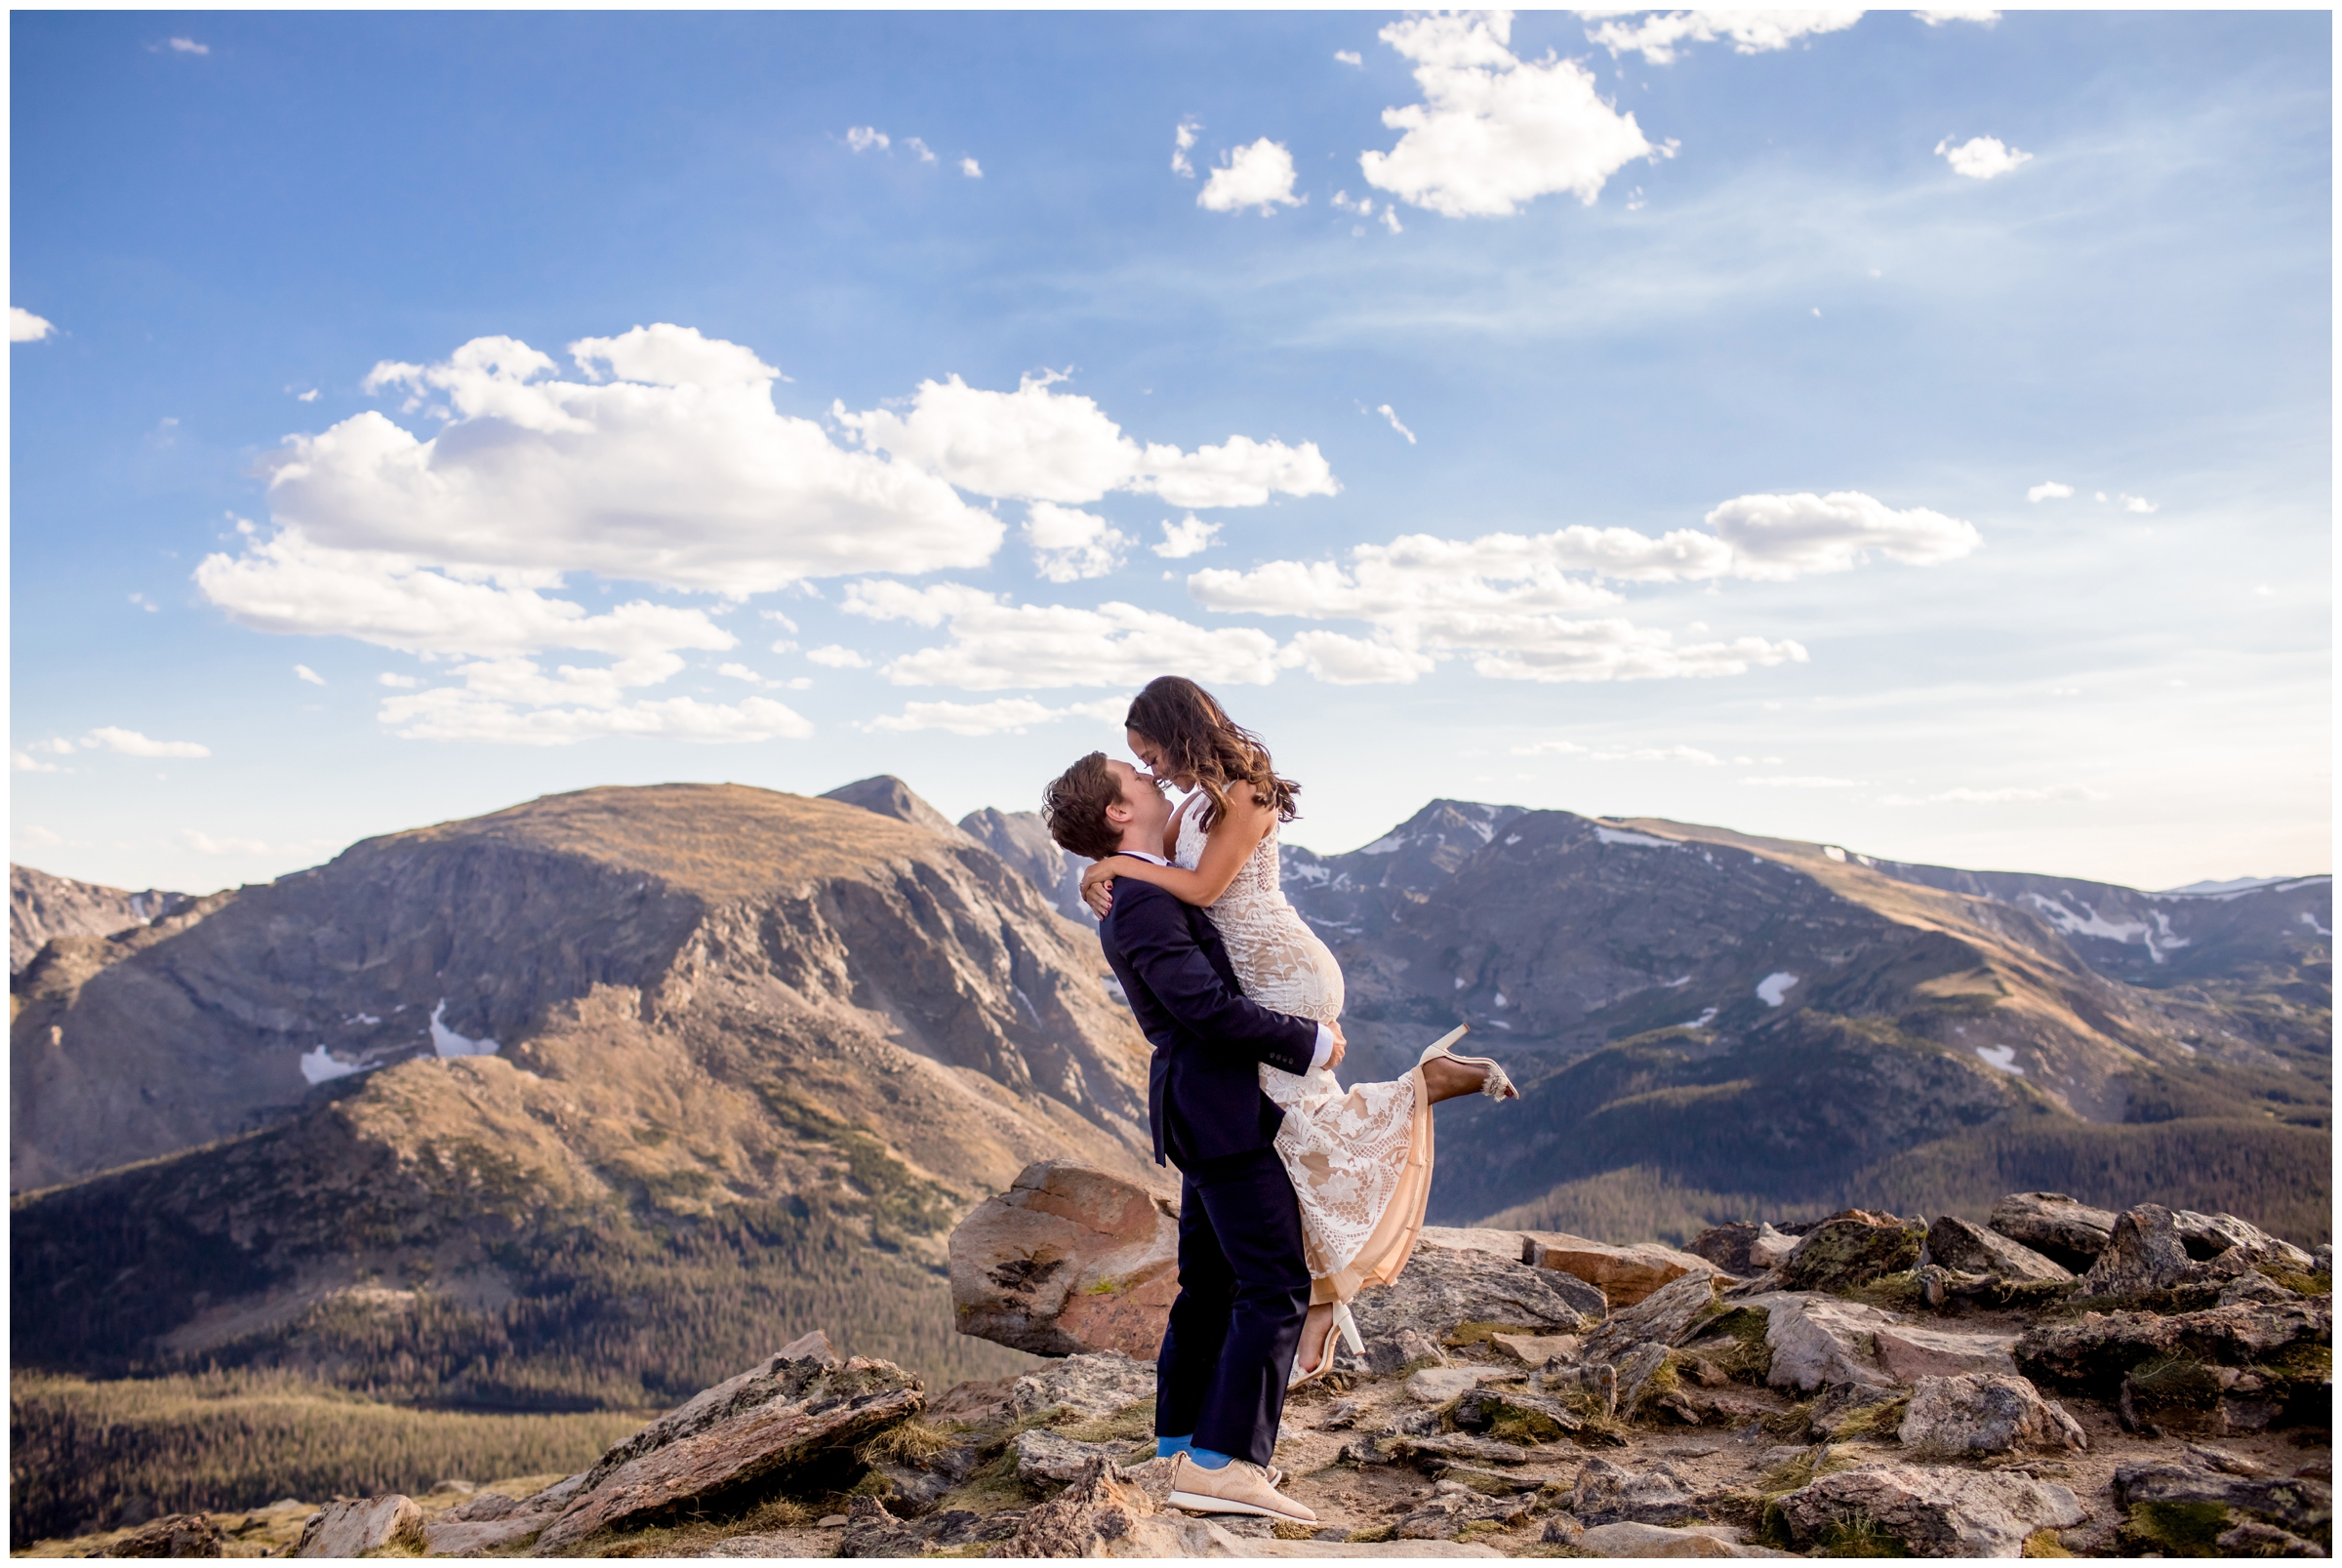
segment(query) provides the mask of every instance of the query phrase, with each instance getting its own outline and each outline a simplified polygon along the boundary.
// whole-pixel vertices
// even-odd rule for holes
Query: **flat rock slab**
[[[1584,1337],[1576,1335],[1491,1334],[1488,1344],[1499,1353],[1528,1367],[1541,1367],[1554,1360],[1568,1362],[1578,1359]]]
[[[1564,1232],[1525,1232],[1523,1238],[1523,1262],[1573,1275],[1599,1289],[1612,1309],[1634,1306],[1676,1279],[1694,1272],[1710,1273],[1717,1270],[1707,1259],[1652,1242],[1624,1245],[1604,1243]]]
[[[2072,1271],[2043,1254],[2016,1240],[1950,1215],[1938,1218],[1928,1231],[1926,1249],[1928,1262],[1964,1273],[1987,1274],[2013,1281],[2063,1282],[2075,1277]]]
[[[631,1441],[611,1451],[626,1458],[597,1465],[586,1485],[538,1539],[535,1554],[551,1555],[599,1531],[649,1525],[747,1487],[783,1485],[791,1474],[843,1454],[925,1407],[920,1381],[890,1363],[856,1357],[838,1368],[809,1360],[791,1362],[772,1400],[705,1426],[646,1453]]]
[[[1071,1440],[1039,1427],[1021,1432],[1012,1444],[1019,1478],[1030,1485],[1070,1483],[1077,1479],[1091,1463],[1099,1461],[1119,1465],[1131,1456],[1110,1445]]]
[[[1404,1388],[1409,1397],[1429,1405],[1442,1405],[1476,1388],[1489,1377],[1504,1375],[1484,1369],[1468,1367],[1437,1367],[1421,1369],[1407,1379]]]
[[[1092,1419],[1119,1412],[1136,1403],[1152,1401],[1156,1391],[1156,1370],[1151,1355],[1145,1360],[1111,1350],[1065,1357],[1035,1371],[1018,1376],[1011,1387],[1007,1405],[1020,1418],[1062,1407],[1079,1417]]]
[[[493,1520],[473,1520],[440,1519],[428,1521],[424,1525],[424,1538],[429,1555],[454,1557],[484,1554],[494,1549],[523,1542],[544,1528],[551,1516],[546,1514],[520,1514]]]
[[[1833,1528],[1858,1516],[1902,1545],[1904,1554],[1919,1556],[2020,1557],[2027,1537],[2038,1529],[2066,1529],[2082,1523],[2084,1513],[2070,1488],[2017,1474],[1886,1464],[1825,1476],[1779,1500],[1782,1515],[1798,1545],[1819,1544]]]
[[[1904,1324],[1877,1329],[1873,1336],[1878,1365],[1897,1382],[1909,1384],[1927,1377],[1940,1378],[1975,1373],[2014,1376],[2017,1371],[2012,1356],[2019,1335],[1936,1329]]]
[[[1793,1557],[1799,1554],[1741,1543],[1737,1531],[1719,1527],[1674,1528],[1630,1522],[1619,1522],[1589,1527],[1574,1545],[1592,1555],[1610,1558],[1746,1557]]]
[[[2117,1216],[2112,1212],[2091,1207],[2062,1193],[2036,1192],[2005,1195],[1996,1204],[1988,1219],[1988,1228],[2030,1247],[2070,1268],[2086,1268],[2105,1249]]]
[[[2105,1400],[2115,1397],[2129,1371],[2155,1356],[2184,1356],[2215,1366],[2242,1366],[2270,1360],[2294,1346],[2331,1345],[2332,1313],[2330,1298],[2317,1298],[2271,1304],[2243,1304],[2168,1316],[2148,1312],[2086,1313],[2078,1321],[2038,1324],[2020,1338],[2013,1353],[2020,1371],[2038,1385],[2087,1392]]]
[[[404,1495],[386,1495],[366,1500],[333,1504],[309,1519],[292,1555],[300,1557],[326,1558],[354,1557],[394,1544],[421,1548],[424,1544],[424,1513],[420,1507]]]
[[[950,1282],[957,1331],[1037,1354],[1066,1355],[1109,1348],[1151,1358],[1158,1347],[1178,1286],[1176,1211],[1170,1200],[1120,1177],[1067,1161],[1038,1161],[1022,1171],[1008,1191],[985,1200],[953,1230],[949,1242]]]
[[[1675,1279],[1633,1306],[1614,1311],[1586,1337],[1582,1353],[1589,1359],[1615,1363],[1640,1346],[1650,1344],[1673,1345],[1715,1303],[1720,1278],[1715,1271],[1702,1269]]]

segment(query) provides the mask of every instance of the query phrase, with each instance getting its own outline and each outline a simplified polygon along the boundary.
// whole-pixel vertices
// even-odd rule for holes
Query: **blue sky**
[[[1438,795],[1713,823],[1908,859],[2161,885],[2330,867],[2330,20],[2323,13],[1874,13],[1817,27],[1746,12],[1412,18],[1392,14],[1136,16],[16,14],[12,26],[12,858],[70,876],[201,891],[312,864],[358,838],[590,784],[721,779],[808,792],[893,771],[951,814],[1023,807],[1160,670],[1211,684],[1306,786],[1295,841],[1344,851]]]

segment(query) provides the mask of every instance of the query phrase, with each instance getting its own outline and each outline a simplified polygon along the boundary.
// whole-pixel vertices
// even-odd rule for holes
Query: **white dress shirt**
[[[1312,1071],[1324,1067],[1332,1056],[1334,1045],[1334,1038],[1326,1024],[1319,1022],[1316,1025],[1316,1044],[1310,1066]],[[1117,852],[1161,866],[1167,867],[1172,864],[1161,856],[1138,850],[1124,849]]]

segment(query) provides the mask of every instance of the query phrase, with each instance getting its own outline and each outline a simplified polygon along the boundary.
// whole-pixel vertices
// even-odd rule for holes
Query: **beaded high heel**
[[[1500,1101],[1520,1099],[1519,1093],[1500,1065],[1491,1059],[1461,1056],[1450,1050],[1451,1044],[1469,1031],[1469,1025],[1460,1025],[1425,1049],[1417,1065],[1421,1066],[1437,1058],[1444,1058],[1462,1065],[1486,1068],[1480,1092],[1490,1099]]]

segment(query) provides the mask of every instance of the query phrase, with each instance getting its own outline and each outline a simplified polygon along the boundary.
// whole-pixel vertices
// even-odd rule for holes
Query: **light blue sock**
[[[1178,1436],[1176,1437],[1157,1437],[1156,1458],[1170,1458],[1182,1453],[1191,1451],[1192,1436]]]
[[[1217,1470],[1226,1467],[1232,1462],[1232,1456],[1191,1445],[1191,1441],[1187,1450],[1188,1457],[1199,1467],[1208,1470]]]

